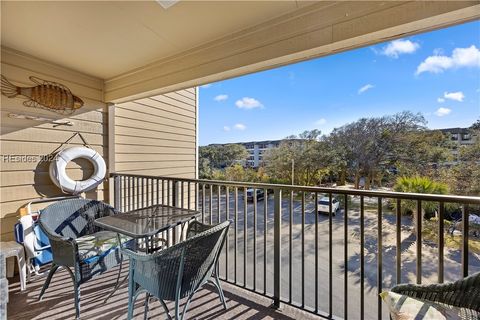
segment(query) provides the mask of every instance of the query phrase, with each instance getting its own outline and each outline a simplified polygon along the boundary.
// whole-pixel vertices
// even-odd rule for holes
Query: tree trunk
[[[377,176],[378,180],[377,178],[378,187],[381,188],[382,186],[383,174],[378,174]]]
[[[338,184],[339,185],[343,186],[344,185],[345,185],[346,176],[346,172],[345,169],[342,169],[340,172],[340,180]]]
[[[371,186],[372,176],[372,172],[370,171],[368,171],[368,174],[366,178],[365,185],[365,190],[369,190]]]

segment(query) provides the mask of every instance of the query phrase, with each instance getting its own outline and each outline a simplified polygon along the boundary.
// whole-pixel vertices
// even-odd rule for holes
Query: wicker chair
[[[94,220],[104,216],[116,214],[117,212],[114,208],[102,202],[84,199],[68,199],[51,204],[40,212],[39,224],[49,239],[53,256],[53,261],[47,278],[38,299],[41,300],[54,274],[60,266],[65,268],[72,278],[74,289],[76,318],[80,318],[80,285],[97,275],[119,264],[120,266],[117,278],[117,285],[121,271],[122,255],[118,247],[118,242],[116,233],[102,230],[94,225]]]
[[[188,227],[186,240],[163,250],[150,255],[134,252],[129,249],[122,248],[123,252],[130,256],[131,262],[130,268],[129,291],[128,319],[132,319],[134,303],[139,294],[146,293],[145,314],[145,319],[148,311],[149,296],[157,297],[170,319],[172,318],[166,305],[165,300],[175,301],[175,320],[184,319],[190,302],[194,294],[207,282],[211,282],[218,291],[220,299],[225,309],[227,308],[216,270],[218,257],[228,232],[228,228],[231,222],[227,221],[217,225],[212,226],[193,221]],[[180,300],[187,296],[187,300],[181,314],[179,304]]]
[[[394,287],[390,290],[393,292],[414,298],[427,301],[449,305],[461,308],[465,315],[465,319],[480,319],[480,271],[470,276],[452,283],[424,285],[406,284],[401,284]]]

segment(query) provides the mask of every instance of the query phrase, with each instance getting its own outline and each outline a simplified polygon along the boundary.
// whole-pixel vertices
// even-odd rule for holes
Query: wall
[[[33,86],[28,76],[33,76],[61,83],[70,88],[73,93],[81,98],[85,103],[84,107],[76,111],[74,115],[68,117],[47,111],[23,106],[21,98],[8,98],[1,95],[0,178],[0,210],[1,240],[13,240],[13,226],[17,219],[19,208],[33,199],[63,195],[61,190],[52,183],[48,174],[49,163],[45,161],[40,161],[40,157],[51,153],[76,132],[81,132],[89,144],[107,160],[108,148],[107,108],[103,102],[103,81],[71,70],[66,69],[9,49],[2,48],[1,63],[1,72],[8,80],[17,85],[24,86]],[[69,164],[66,170],[72,179],[82,179],[88,177],[92,172],[92,167],[88,162],[80,160]],[[50,123],[43,121],[13,119],[9,117],[9,113],[19,113],[58,119],[67,119],[73,122],[73,126],[59,126],[55,127]],[[100,185],[97,190],[89,192],[86,196],[90,198],[104,200],[108,195],[106,183]],[[7,158],[8,155],[28,155],[33,160],[15,162]],[[71,145],[82,145],[78,137],[72,141]]]
[[[197,96],[196,90],[192,88],[116,105],[114,109],[114,147],[110,149],[110,154],[114,154],[112,166],[119,173],[127,173],[145,175],[168,176],[190,178],[196,178],[196,164],[197,150],[196,146],[197,112],[196,102]]]
[[[120,104],[110,107],[109,118],[116,124],[111,127],[110,136],[110,168],[117,173],[187,178],[197,178],[197,120],[198,90],[192,88]],[[121,185],[123,203],[128,194],[142,194],[146,197],[132,197],[133,203],[128,208],[120,207],[125,210],[160,203],[174,204],[172,198],[166,195],[164,199],[155,199],[154,194],[160,194],[168,189],[149,180],[136,180],[137,188],[132,180],[129,191],[127,183]],[[183,189],[179,188],[177,192],[184,191],[184,207],[188,208],[188,188],[185,184]],[[195,191],[193,183],[189,188],[192,195]],[[191,198],[190,206],[193,208],[195,198]],[[138,189],[139,182],[142,187]],[[110,190],[111,196],[114,190]],[[179,201],[176,205],[182,205]]]
[[[54,151],[76,132],[80,132],[91,146],[103,156],[110,171],[146,175],[156,175],[195,178],[197,165],[197,92],[195,88],[187,89],[108,107],[103,101],[103,81],[35,58],[7,48],[2,48],[1,65],[1,72],[9,81],[20,86],[31,86],[32,82],[28,78],[34,76],[64,84],[85,102],[84,107],[78,110],[71,116],[63,116],[49,111],[22,106],[24,99],[1,96],[0,175],[0,208],[1,240],[13,240],[13,226],[18,218],[20,208],[26,205],[29,201],[43,197],[51,197],[64,195],[51,181],[48,172],[49,162],[40,160]],[[88,162],[79,160],[68,164],[67,173],[73,179],[86,179],[94,170]],[[15,119],[9,117],[10,112],[61,120],[71,120],[74,126],[55,126],[46,121]],[[104,182],[97,189],[83,195],[89,198],[108,201],[108,183]],[[70,145],[83,145],[78,137],[71,141]],[[13,158],[7,156],[29,156],[29,160]]]

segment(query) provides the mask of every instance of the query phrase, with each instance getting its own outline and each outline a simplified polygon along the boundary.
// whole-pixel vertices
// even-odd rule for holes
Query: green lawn
[[[423,224],[423,228],[422,235],[424,239],[429,241],[438,242],[438,218],[433,218],[429,220],[424,220]],[[453,235],[449,233],[449,230],[452,225],[452,221],[444,220],[444,229],[445,235],[444,237],[445,247],[455,249],[461,249],[462,243],[462,235]],[[480,254],[480,238],[473,235],[474,230],[470,229],[469,244],[469,250],[474,253]],[[480,234],[480,230],[478,230]]]

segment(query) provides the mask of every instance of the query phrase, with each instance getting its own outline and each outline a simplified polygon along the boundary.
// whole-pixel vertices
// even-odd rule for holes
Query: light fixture
[[[174,5],[181,0],[156,0],[156,2],[160,4],[164,9],[167,9]]]

